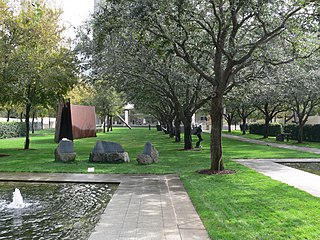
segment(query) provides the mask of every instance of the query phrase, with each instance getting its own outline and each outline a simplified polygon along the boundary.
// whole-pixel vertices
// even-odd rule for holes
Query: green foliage
[[[303,140],[305,141],[316,142],[320,142],[320,124],[315,124],[317,125],[304,125],[303,128]],[[292,135],[292,139],[297,140],[298,138],[298,134],[299,126],[290,124],[291,125],[288,125],[284,126],[284,132],[291,133]]]
[[[0,123],[0,138],[6,138],[21,137],[26,136],[26,132],[25,123],[21,122],[7,122],[5,123]]]
[[[255,123],[257,124],[250,124],[249,127],[249,133],[252,134],[264,135],[265,131],[265,124],[261,124]],[[272,136],[276,136],[276,135],[281,133],[282,131],[282,126],[279,124],[270,124],[269,127],[269,135]]]

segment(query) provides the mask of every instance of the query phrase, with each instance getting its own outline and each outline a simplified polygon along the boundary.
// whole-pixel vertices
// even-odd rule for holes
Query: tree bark
[[[103,119],[104,119],[103,129],[103,133],[106,133],[106,126],[107,122],[106,117],[105,115]]]
[[[300,121],[299,120],[298,135],[298,143],[302,143],[303,141],[303,130],[304,124]]]
[[[7,109],[7,122],[9,122],[10,118],[11,109]]]
[[[268,138],[269,134],[269,131],[270,121],[269,117],[266,116],[265,119],[265,130],[263,138]]]
[[[32,120],[31,127],[32,133],[33,135],[35,131],[34,127],[35,113],[34,111],[32,114]]]
[[[183,124],[184,124],[184,149],[187,150],[192,149],[192,143],[191,126],[191,119],[190,122],[185,121]]]
[[[246,119],[248,118],[244,117],[242,119],[242,134],[245,135],[246,133]]]
[[[113,130],[112,127],[113,118],[114,117],[110,116],[109,121],[109,128],[111,132]]]
[[[170,121],[168,127],[169,125],[169,137],[172,138],[174,137],[174,128],[172,123],[173,121],[172,120]]]
[[[181,133],[180,129],[181,131],[180,127],[181,121],[179,118],[176,118],[174,122],[175,128],[175,142],[181,142]]]
[[[222,135],[221,137],[222,129],[223,105],[223,95],[217,92],[215,97],[213,99],[212,97],[211,105],[211,109],[210,113],[211,119],[211,141],[210,145],[211,151],[211,170],[219,171],[224,170],[224,165],[222,151]]]
[[[43,121],[43,117],[41,117],[41,129],[42,131],[44,129],[43,125],[44,125]],[[50,129],[50,126],[49,127]]]
[[[25,122],[26,126],[26,135],[24,149],[29,149],[30,145],[30,118],[31,104],[27,103],[26,106]]]

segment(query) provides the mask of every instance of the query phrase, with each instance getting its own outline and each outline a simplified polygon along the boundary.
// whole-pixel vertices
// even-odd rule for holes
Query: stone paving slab
[[[74,174],[52,173],[0,173],[0,181],[29,181],[66,182],[119,183],[118,187],[90,237],[89,240],[196,240],[210,240],[209,236],[192,204],[190,199],[184,188],[182,183],[177,175],[137,175],[115,174]]]
[[[280,181],[294,187],[309,193],[316,197],[320,197],[320,176],[300,170],[290,167],[279,164],[279,163],[284,162],[319,162],[320,164],[320,159],[238,159],[233,161],[235,161],[241,164],[257,171],[276,180]]]

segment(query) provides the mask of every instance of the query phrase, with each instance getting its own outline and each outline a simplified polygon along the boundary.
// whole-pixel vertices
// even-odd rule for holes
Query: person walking
[[[199,125],[196,130],[195,136],[196,134],[199,140],[196,142],[196,144],[195,148],[201,148],[200,144],[201,142],[202,140],[203,142],[202,133],[202,127],[203,126]]]

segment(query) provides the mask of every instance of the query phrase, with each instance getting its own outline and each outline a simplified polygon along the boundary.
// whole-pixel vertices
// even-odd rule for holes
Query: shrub
[[[26,128],[25,123],[21,122],[3,122],[5,123],[0,123],[0,138],[6,138],[21,137],[26,136]]]
[[[320,142],[320,124],[315,124],[317,125],[305,125],[303,129],[303,140],[314,142]],[[298,125],[287,125],[285,126],[284,127],[284,132],[291,133],[292,135],[292,139],[297,140],[298,136],[298,129],[299,129]]]
[[[283,126],[283,129],[285,133],[289,133],[291,134],[291,138],[295,140],[297,140],[298,132],[298,125],[294,124],[291,124]]]
[[[264,135],[265,131],[265,125],[263,124],[256,123],[254,124],[250,124],[249,127],[249,133],[252,134]],[[279,124],[270,124],[269,127],[269,136],[276,136],[282,132],[282,126]]]

